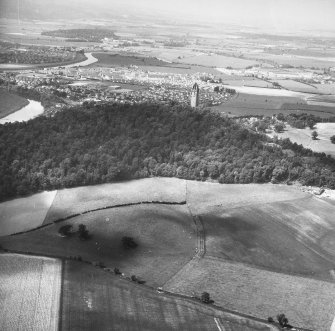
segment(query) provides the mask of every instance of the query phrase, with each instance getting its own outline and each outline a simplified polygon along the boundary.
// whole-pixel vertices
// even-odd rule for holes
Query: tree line
[[[41,116],[27,122],[0,125],[0,199],[3,200],[40,191],[95,184],[153,176],[175,177],[196,180],[216,180],[222,183],[242,183],[291,182],[297,181],[305,185],[314,185],[335,188],[335,160],[323,153],[315,153],[285,139],[274,141],[264,135],[257,134],[241,126],[229,118],[225,118],[207,109],[194,109],[180,105],[172,106],[153,104],[124,105],[118,104],[104,104],[86,107],[76,107],[57,113],[52,117]]]

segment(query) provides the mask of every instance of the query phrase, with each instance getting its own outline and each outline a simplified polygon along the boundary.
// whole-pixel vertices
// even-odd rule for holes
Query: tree
[[[288,324],[288,320],[285,315],[286,314],[279,314],[278,316],[277,314],[277,319],[280,325],[280,326],[284,327]]]
[[[201,300],[202,302],[207,304],[210,303],[211,299],[210,301],[210,294],[207,292],[203,292],[201,296]]]
[[[313,131],[312,134],[312,139],[315,140],[317,139],[318,135],[317,131]]]
[[[73,229],[72,225],[67,224],[67,225],[62,226],[58,231],[58,232],[61,236],[66,237],[70,236],[72,233],[72,227]]]
[[[330,137],[330,141],[334,144],[335,144],[335,135],[334,135]]]
[[[132,237],[130,237],[124,236],[122,239],[122,244],[125,249],[135,249],[138,245],[134,240]]]
[[[313,129],[316,123],[316,121],[314,119],[310,118],[307,120],[307,124],[311,130]]]
[[[276,123],[274,126],[274,130],[278,133],[282,132],[284,129],[284,125],[280,123]]]
[[[81,240],[85,240],[89,239],[90,235],[89,236],[89,232],[84,224],[79,224],[78,231],[80,241]]]

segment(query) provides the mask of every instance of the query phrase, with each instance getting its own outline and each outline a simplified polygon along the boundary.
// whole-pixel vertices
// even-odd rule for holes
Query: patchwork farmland
[[[165,330],[217,330],[221,324],[226,330],[268,330],[271,326],[260,321],[284,312],[292,324],[308,329],[329,330],[334,309],[334,241],[331,237],[335,230],[334,212],[335,205],[322,198],[317,198],[292,186],[266,184],[262,185],[253,184],[243,185],[187,181],[179,179],[157,178],[71,189],[60,190],[41,215],[37,227],[43,223],[43,227],[23,233],[10,236],[4,235],[0,237],[0,245],[7,250],[66,258],[78,256],[89,263],[66,260],[64,266],[63,299],[61,307],[61,327],[65,330],[88,330],[94,325],[105,329],[108,322],[117,329],[131,330],[136,329],[156,330],[158,323]],[[176,294],[199,295],[206,290],[218,306],[257,318],[239,317],[184,297],[156,293],[151,289],[159,286]],[[76,232],[80,224],[85,225],[92,236],[89,240],[81,241],[76,234],[65,238],[60,236],[58,232],[63,225],[71,225]],[[91,265],[98,262],[112,270],[116,267],[128,277],[135,275],[137,279],[145,281],[146,285],[137,285]],[[122,247],[121,240],[123,236],[131,236],[139,245],[135,250],[126,250]],[[26,209],[22,215],[26,215],[43,195],[35,195],[27,198]],[[0,205],[7,216],[14,212],[15,200]]]

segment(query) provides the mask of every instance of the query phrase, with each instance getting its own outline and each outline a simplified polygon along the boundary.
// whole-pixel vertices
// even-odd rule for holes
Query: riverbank
[[[0,119],[5,117],[15,112],[28,105],[29,101],[26,99],[22,97],[12,93],[10,93],[3,89],[0,89]]]
[[[28,103],[27,105],[12,113],[0,119],[0,124],[19,122],[22,122],[27,121],[36,117],[40,115],[44,112],[44,108],[40,102],[27,99]]]

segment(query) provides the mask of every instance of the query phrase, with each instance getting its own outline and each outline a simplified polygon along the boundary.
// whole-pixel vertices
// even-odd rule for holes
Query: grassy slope
[[[60,260],[11,254],[0,254],[0,291],[1,295],[0,306],[0,329],[4,331],[17,330],[58,330],[58,323],[61,283],[61,264]]]
[[[28,100],[24,98],[14,94],[8,92],[2,89],[0,89],[0,118],[6,117],[8,115],[20,109],[28,104],[29,102]]]
[[[271,330],[271,326],[218,311],[208,306],[177,298],[164,296],[142,286],[138,286],[82,263],[67,262],[65,266],[63,306],[62,315],[62,330],[131,330],[144,330],[148,331],[165,330],[197,330],[201,331],[218,330],[213,317],[219,317],[224,330],[244,331],[261,330]]]
[[[204,291],[209,292],[216,303],[224,307],[263,318],[283,313],[287,316],[291,324],[315,330],[329,330],[331,324],[334,317],[335,303],[334,299],[335,287],[334,283],[318,281],[312,279],[296,277],[257,269],[241,264],[209,257],[205,257],[199,261],[194,260],[165,285],[165,289],[188,295]]]
[[[201,215],[206,235],[206,249],[207,255],[238,261],[280,272],[291,273],[325,279],[332,279],[330,272],[334,267],[334,243],[331,238],[335,230],[335,221],[332,217],[335,213],[334,205],[306,194],[293,187],[270,185],[218,185],[188,181],[188,202],[193,214]]]
[[[322,215],[314,210],[322,207],[322,203],[312,203],[310,198],[306,199],[244,207],[242,206],[232,209],[225,209],[219,212],[203,216],[202,218],[206,233],[206,250],[208,255],[220,257],[255,265],[279,272],[292,273],[325,279],[332,279],[329,271],[333,269],[334,264],[331,260],[335,261],[334,256],[330,255],[330,261],[326,260],[310,249],[312,246],[318,252],[322,252],[320,240],[331,228],[335,232],[335,222],[331,223],[328,218],[331,213],[335,211],[334,207],[324,202],[327,212]],[[311,237],[316,240],[311,241]]]
[[[331,144],[330,137],[335,134],[335,123],[318,123],[312,131],[308,128],[304,129],[299,129],[288,126],[286,128],[282,133],[271,133],[271,136],[277,135],[278,137],[283,139],[288,138],[293,142],[296,142],[297,144],[301,144],[306,148],[308,148],[316,152],[325,153],[331,155],[335,158],[335,144]],[[312,140],[311,135],[314,130],[319,133],[318,140]]]
[[[194,224],[186,206],[145,205],[135,206],[110,209],[87,214],[73,218],[67,221],[46,227],[32,232],[11,237],[4,237],[0,239],[0,244],[9,249],[59,256],[68,256],[81,255],[83,259],[91,261],[101,261],[111,268],[117,267],[128,275],[136,274],[152,285],[157,286],[164,284],[167,280],[190,260],[194,254],[196,242]],[[77,231],[79,223],[85,224],[94,237],[87,241],[80,241],[77,237],[69,238],[63,238],[58,235],[58,228],[65,224],[72,224]],[[131,236],[140,245],[134,250],[124,250],[120,242],[123,236]]]
[[[32,229],[41,226],[56,194],[56,190],[51,192],[47,192],[39,193],[29,197],[16,199],[4,202],[0,204],[0,236],[3,236]]]
[[[119,183],[98,185],[69,189],[59,190],[45,220],[45,224],[50,223],[58,219],[71,215],[89,210],[111,206],[130,203],[158,201],[171,202],[180,202],[185,201],[185,181],[173,178],[147,178],[145,179],[128,181]]]

